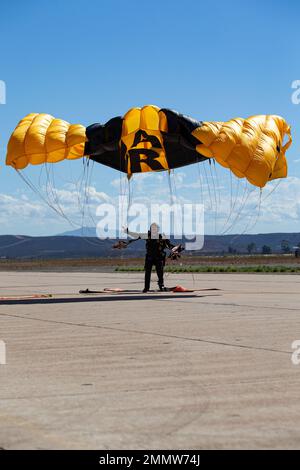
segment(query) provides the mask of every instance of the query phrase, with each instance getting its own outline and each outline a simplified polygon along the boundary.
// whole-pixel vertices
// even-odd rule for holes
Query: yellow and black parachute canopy
[[[6,163],[19,170],[24,168],[29,164],[55,163],[65,159],[76,159],[84,156],[130,175],[143,172],[168,170],[214,158],[222,166],[229,168],[237,177],[246,177],[251,184],[262,187],[270,180],[287,177],[287,165],[285,153],[291,142],[290,127],[282,117],[274,115],[263,115],[253,116],[246,119],[238,118],[225,122],[201,122],[171,110],[149,105],[142,108],[132,108],[122,117],[116,117],[104,124],[94,124],[86,128],[80,124],[73,125],[47,114],[30,114],[20,121],[9,141]],[[285,136],[289,137],[288,142],[284,143]]]

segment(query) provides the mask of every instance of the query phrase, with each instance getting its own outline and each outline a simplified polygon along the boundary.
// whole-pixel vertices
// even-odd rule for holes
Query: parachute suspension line
[[[241,184],[241,180],[239,177],[237,180],[236,190],[235,195],[233,200],[232,211],[234,214],[234,211],[237,205],[237,202],[239,198],[239,194],[241,185],[240,182]]]
[[[52,199],[53,204],[57,207],[59,212],[61,215],[71,226],[75,227],[78,225],[72,221],[65,213],[65,212],[62,207],[57,192],[54,177],[52,164],[50,164],[50,168],[47,162],[45,163],[46,179],[46,188],[47,196],[50,197],[50,201]]]
[[[16,171],[19,176],[31,190],[39,196],[49,207],[57,212],[57,211],[55,208],[51,207],[48,201],[47,200],[37,187],[28,179],[27,179],[25,175],[20,171],[16,169]]]
[[[239,219],[241,215],[241,213],[249,195],[249,193],[247,197],[247,187],[245,186],[243,191],[241,195],[241,201],[239,205],[237,204],[237,200],[235,201],[235,205],[237,208],[236,213],[233,213],[232,215],[232,219],[229,224],[227,228],[225,230],[225,226],[223,232],[221,232],[222,235],[226,234],[234,226]]]
[[[258,210],[257,214],[256,219],[255,219],[253,224],[252,227],[253,229],[255,227],[260,217],[261,212],[262,200],[262,188],[260,188],[259,191],[259,198],[258,205],[255,207],[259,209]]]
[[[91,212],[90,202],[91,186],[91,182],[92,174],[94,166],[94,161],[92,161],[92,166],[90,169],[90,162],[88,162],[87,181],[87,185],[85,195],[85,201],[87,205],[88,213],[89,216],[94,226],[98,225],[97,224],[97,222],[94,217],[94,216]]]
[[[215,179],[212,170],[212,166],[211,159],[209,159],[209,163],[210,177],[212,182],[213,188],[213,196],[215,207],[214,205],[215,209],[217,205],[217,197],[216,190]]]
[[[255,206],[253,212],[250,208],[248,214],[251,212],[249,220],[241,234],[237,235],[232,241],[238,238],[246,232],[251,225],[251,229],[253,229],[256,225],[257,224],[260,217],[262,204],[278,187],[281,182],[281,180],[279,180],[277,184],[272,189],[267,196],[262,199],[262,188],[259,188],[259,196],[257,204]],[[256,190],[254,189],[250,192],[252,193]]]
[[[57,209],[58,208],[55,208],[43,194],[34,184],[34,183],[29,180],[21,171],[17,170],[16,170],[18,174],[28,187],[44,201],[48,207],[55,211],[60,217],[61,215]]]
[[[56,187],[54,173],[54,169],[55,168],[51,167],[50,174],[50,182],[52,177],[52,184],[51,191],[52,191],[55,203],[58,205],[59,209],[68,223],[70,223],[70,225],[74,227],[78,227],[79,225],[79,223],[75,221],[74,221],[68,216],[66,214],[61,204],[58,193]]]
[[[54,184],[51,179],[52,175],[51,174],[51,167],[48,166],[47,162],[45,162],[46,182],[46,189],[47,197],[51,200],[53,204],[55,204],[61,214],[64,218],[66,218],[64,213],[59,203],[59,202],[56,192],[55,194]]]
[[[79,213],[82,214],[83,209],[82,204],[82,202],[79,196],[82,192],[82,183],[83,177],[82,175],[78,177],[75,181],[72,175],[72,168],[70,171],[71,177],[71,181],[70,179],[68,180],[71,185],[71,189],[74,191],[75,189],[75,196],[77,200],[77,204],[79,209]],[[55,189],[55,193],[52,188],[56,188],[56,186],[54,178],[54,174],[53,173],[52,180],[53,178],[53,183],[51,189],[51,191],[57,203],[60,207],[59,199]],[[80,227],[82,232],[82,220],[79,219],[75,224],[75,225]],[[85,173],[85,169],[86,165],[83,159],[84,167],[84,175]],[[73,226],[74,224],[75,223],[69,221]]]
[[[229,171],[230,179],[230,213],[232,212],[233,202],[233,184],[232,173],[233,172]]]
[[[51,209],[54,209],[54,206],[52,202],[51,201],[49,194],[49,187],[47,170],[46,164],[45,164],[41,166],[41,170],[39,176],[39,188],[42,188],[43,186],[42,177],[44,169],[45,171],[45,175],[46,179],[45,188],[46,195],[43,199],[47,201],[47,205],[51,207]],[[59,213],[60,216],[62,216],[61,212],[60,212],[59,208],[56,207],[56,212]],[[37,192],[39,196],[42,194],[40,190],[36,190],[35,192]],[[32,187],[33,185],[36,189],[36,187],[32,182]]]
[[[79,192],[77,197],[79,202],[80,207],[81,223],[81,233],[83,237],[84,231],[85,209],[84,198],[84,193],[86,184],[87,174],[88,165],[88,161],[83,161],[83,172],[79,187]]]
[[[238,185],[234,202],[232,203],[233,198],[232,195],[233,194],[232,175],[230,171],[230,213],[226,221],[223,226],[223,230],[220,234],[226,234],[235,224],[248,217],[249,213],[254,211],[251,209],[244,214],[242,212],[251,195],[257,190],[251,188],[246,182],[244,189],[241,202],[239,209],[235,215],[234,213],[234,209],[237,205],[238,196],[240,185],[240,179],[238,179]],[[245,228],[241,234],[245,233],[252,221],[253,217],[250,217],[250,221],[246,224]],[[226,228],[230,221],[231,221],[230,225]],[[259,206],[257,204],[254,210]],[[273,191],[277,188],[273,188],[272,193]],[[231,222],[232,216],[233,220]],[[255,223],[257,223],[257,219]]]
[[[173,181],[174,192],[175,198],[175,204],[178,200],[178,194],[177,187],[176,176],[175,171],[176,170],[172,169]]]
[[[89,237],[83,235],[83,230],[85,222],[85,218],[86,212],[88,212],[88,214],[87,214],[95,227],[96,228],[97,227],[97,223],[94,218],[91,212],[90,205],[90,192],[92,172],[91,169],[93,170],[94,164],[94,162],[92,162],[92,169],[90,166],[90,160],[88,160],[85,165],[85,176],[84,180],[83,201],[82,224],[82,236],[85,242],[93,246],[98,246],[102,244],[101,240],[97,241],[98,242],[92,241],[88,238]],[[87,211],[85,209],[87,206]]]
[[[94,162],[93,160],[91,165],[89,160],[87,163],[87,174],[85,190],[84,197],[85,197],[84,204],[88,205],[87,206],[87,208],[88,214],[95,228],[97,227],[97,222],[91,212],[90,203],[90,193],[91,183],[92,173],[94,166]],[[96,242],[94,242],[90,240],[86,237],[84,237],[85,241],[91,245],[96,246],[97,246],[101,245],[102,241],[100,240]]]
[[[248,230],[249,226],[252,228],[256,225],[259,219],[261,210],[262,194],[262,188],[259,188],[259,196],[258,201],[255,205],[254,209],[253,210],[249,209],[248,214],[247,212],[243,218],[246,218],[250,213],[250,217],[249,220],[244,229],[239,236],[243,234]],[[256,188],[251,189],[251,187],[249,187],[249,196],[256,191]]]
[[[206,162],[204,162],[203,165],[205,177],[206,182],[207,186],[208,193],[209,195],[210,207],[207,209],[213,211],[213,205],[212,198],[211,194],[209,181],[206,169]]]
[[[197,163],[198,173],[199,183],[201,194],[201,202],[204,207],[204,203],[203,186],[203,180],[200,168],[200,162]]]
[[[280,178],[277,183],[267,195],[263,198],[261,202],[263,202],[267,199],[268,199],[271,194],[278,188],[282,181]],[[260,189],[262,189],[261,187]]]
[[[83,197],[81,201],[82,206],[81,217],[82,215],[81,229],[82,237],[84,241],[88,244],[92,246],[98,246],[102,244],[102,240],[94,241],[90,240],[90,237],[84,235],[84,230],[85,221],[86,213],[90,218],[92,222],[96,229],[97,224],[91,212],[90,207],[90,188],[91,182],[92,172],[94,165],[93,161],[91,167],[89,158],[84,164],[84,175],[81,182],[81,192],[83,193]]]
[[[81,224],[73,223],[63,212],[60,212],[61,208],[57,195],[53,190],[53,186],[55,188],[54,176],[52,175],[53,185],[51,179],[51,175],[48,171],[48,169],[46,166],[46,170],[49,188],[48,189],[54,200],[57,204],[60,210],[57,210],[56,206],[50,205],[51,209],[52,208],[60,215],[64,217],[72,226],[76,227],[76,226],[81,228],[82,238],[89,244],[98,247],[99,243],[92,242],[84,236],[83,231],[83,226],[85,214],[86,196],[86,188],[87,184],[89,163],[88,161],[84,161],[83,166],[84,164],[84,169],[83,174],[78,180],[75,184],[78,193],[78,184],[80,188],[80,194],[83,193],[84,195],[82,200],[77,193],[79,206],[82,217]],[[44,198],[42,194],[40,196],[47,204],[48,200]]]
[[[247,188],[247,185],[244,189],[244,194],[243,194],[240,207],[235,217],[227,229],[222,232],[222,235],[226,234],[235,224],[236,223],[240,220],[242,212],[248,200],[251,193],[251,190],[249,186]]]
[[[83,174],[79,185],[77,197],[78,202],[80,210],[81,220],[81,234],[82,238],[84,236],[85,214],[85,193],[88,175],[88,169],[89,161],[87,160],[83,160]]]
[[[215,176],[216,185],[217,191],[218,200],[218,204],[221,204],[221,188],[220,183],[219,174],[217,170],[217,167],[215,159],[213,159],[213,165]]]
[[[51,204],[54,205],[53,191],[52,193],[51,191],[50,178],[47,166],[47,162],[44,163],[44,164],[46,179],[45,186],[46,196],[49,201],[51,201]],[[59,206],[56,206],[61,215],[62,216]]]
[[[254,228],[256,225],[260,217],[261,211],[262,201],[262,188],[259,188],[259,195],[258,202],[255,207],[254,211],[257,212],[256,216],[253,223],[252,220],[251,218],[243,233],[247,230],[250,225],[251,225],[251,228]]]
[[[229,212],[227,217],[219,233],[221,234],[221,230],[225,230],[226,226],[231,218],[232,217],[233,207],[233,183],[232,172],[230,171],[226,173],[229,173],[230,181],[230,201]]]
[[[119,226],[120,226],[122,222],[122,227],[128,229],[128,223],[129,207],[131,197],[129,193],[130,193],[130,181],[131,175],[127,175],[127,182],[122,174],[123,173],[119,172],[119,199],[118,197],[119,210],[118,214],[119,218]],[[124,222],[124,218],[123,220],[124,214],[124,203],[125,199],[127,200],[126,209],[126,221]],[[122,164],[122,156],[120,151],[119,153],[119,169],[121,168]],[[125,222],[126,227],[123,226],[123,225]],[[123,186],[123,182],[124,180],[124,184]],[[127,193],[127,189],[128,187],[128,191]]]
[[[135,178],[134,174],[132,174],[128,181],[129,199],[129,209],[133,203],[134,199],[134,188],[135,190],[134,181],[135,181],[134,178]]]
[[[169,169],[168,171],[168,180],[169,190],[170,200],[170,204],[172,205],[174,201],[174,195],[172,185],[171,175],[171,171]]]
[[[71,185],[72,192],[75,192],[74,196],[77,200],[77,205],[80,212],[81,208],[81,202],[78,196],[79,191],[78,188],[82,179],[82,173],[77,179],[73,174],[73,166],[71,165],[69,160],[67,160],[68,167],[67,174],[71,176],[67,179],[59,174],[55,173],[55,166],[47,164],[47,162],[43,165],[41,165],[41,169],[39,179],[39,186],[42,187],[42,183],[41,180],[43,171],[43,167],[45,166],[45,171],[47,180],[46,189],[48,199],[52,198],[53,202],[57,206],[59,211],[63,213],[64,218],[67,218],[69,223],[74,226],[80,226],[79,222],[71,221],[70,217],[67,217],[62,207],[59,199],[57,186],[55,180],[59,179],[63,184],[67,184]],[[83,158],[83,163],[85,160]]]
[[[234,217],[234,211],[238,198],[240,186],[240,178],[237,179],[237,181],[235,195],[233,194],[234,192],[232,182],[233,182],[231,172],[230,170],[231,180],[231,194],[230,211],[224,224],[223,225],[223,231],[220,232],[220,234],[222,234],[227,231],[226,227],[230,222],[232,217]]]
[[[119,209],[120,209],[119,217],[121,217],[123,210],[123,206],[122,189],[122,180],[123,176],[121,172],[119,172],[119,203],[121,200],[121,205]],[[120,154],[119,162],[119,166],[121,166],[121,156]],[[126,224],[126,227],[124,227],[125,228],[127,229],[128,228]],[[120,220],[119,222],[119,227],[120,225]],[[120,233],[118,235],[120,238]],[[123,229],[123,226],[122,228]]]
[[[89,173],[90,165],[90,161],[86,161],[85,171],[85,177],[83,182],[82,211],[82,233],[83,235],[84,226],[88,225],[89,223],[87,219],[86,220],[87,214],[89,210],[88,203],[89,205],[89,193],[88,195],[89,187],[89,179],[90,171]]]
[[[133,188],[132,179],[133,175],[131,175],[129,179],[128,177],[128,195],[127,199],[128,201],[127,206],[126,223],[126,227],[128,227],[129,214],[132,203],[133,197]]]
[[[215,159],[213,159],[213,165],[215,173],[216,181],[217,192],[218,200],[218,212],[220,211],[221,213],[222,209],[222,201],[221,192],[222,186],[220,178],[218,169],[218,165],[216,163]],[[218,224],[219,220],[219,216],[217,219],[218,228],[217,226],[217,234],[219,231],[219,225],[221,224]]]
[[[42,180],[41,182],[42,178],[43,169],[44,165],[41,165],[39,174],[38,183],[39,187],[42,187]]]
[[[248,199],[250,195],[250,188],[245,181],[244,179],[243,181],[241,182],[246,184],[242,185],[241,184],[242,191],[240,203],[241,204],[237,205],[237,213],[235,218],[232,224],[232,226],[239,221],[242,215],[242,212]]]
[[[173,181],[174,192],[175,198],[174,203],[177,204],[179,202],[177,187],[176,176],[175,171],[176,170],[172,169]],[[183,215],[181,211],[179,215],[178,213],[178,216],[181,217],[179,228],[178,232],[176,229],[177,225],[177,217],[175,212],[174,223],[174,235],[173,233],[174,237],[176,233],[182,233],[182,219]],[[176,205],[175,209],[176,211],[177,209],[177,205]]]
[[[131,196],[132,188],[132,173],[131,175],[127,175],[127,177],[124,181],[124,200],[126,212],[126,215],[124,210],[124,212],[126,219],[126,227],[128,227],[129,214],[130,208],[132,204],[132,194]]]
[[[176,203],[176,195],[174,198],[174,190],[172,186],[172,179],[171,174],[173,174],[173,186],[175,187],[174,177],[174,173],[171,173],[171,170],[168,170],[168,177],[167,175],[168,181],[169,191],[170,201],[170,205],[173,206],[175,200]],[[176,217],[174,217],[174,213],[173,212],[174,224],[174,230],[175,228],[175,221]]]
[[[60,216],[62,216],[62,214],[58,211],[56,207],[52,205],[38,188],[28,179],[26,177],[21,171],[16,169],[17,172],[20,177],[27,186],[36,194],[41,198],[47,206],[53,210]]]
[[[130,193],[129,195],[130,189],[130,183],[131,175],[127,175],[125,178],[121,172],[119,174],[119,196],[118,200],[119,208],[118,214],[119,218],[119,226],[122,226],[123,229],[128,228],[129,202],[131,198]],[[125,210],[123,209],[126,209],[126,219],[124,222]],[[121,155],[120,157],[120,167],[121,165]],[[124,208],[124,203],[126,203],[126,205]],[[122,225],[125,223],[126,226]]]
[[[85,223],[85,198],[84,200],[86,184],[88,176],[89,160],[87,159],[83,159],[83,171],[81,176],[78,180],[76,184],[76,188],[77,198],[79,209],[81,217],[81,234],[83,238],[84,233],[83,231]]]
[[[212,166],[211,159],[209,161],[210,174],[213,186],[214,204],[215,202],[214,213],[214,229],[216,235],[217,229],[217,224],[218,206],[217,196],[215,180],[212,170]]]
[[[250,218],[243,231],[239,234],[234,237],[231,242],[232,242],[237,239],[244,234],[245,234],[249,227],[250,225],[251,227],[251,229],[255,227],[259,219],[261,212],[262,192],[262,188],[259,188],[259,196],[258,201],[254,208],[254,211],[252,212],[257,212],[257,213],[252,215],[252,218],[250,215]],[[252,221],[254,216],[255,216],[254,222]],[[255,189],[251,191],[251,193],[255,191]]]
[[[50,170],[48,166],[46,161],[44,164],[44,165],[46,177],[46,192],[47,196],[52,202],[52,203],[57,205],[58,209],[61,213],[61,209],[59,205],[60,204],[57,204],[57,200],[56,200],[50,174],[51,168]]]

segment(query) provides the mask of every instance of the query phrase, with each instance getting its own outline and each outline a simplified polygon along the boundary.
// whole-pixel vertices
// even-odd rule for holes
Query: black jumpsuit
[[[162,238],[160,234],[158,239],[151,239],[151,236],[149,232],[146,242],[145,272],[145,290],[149,290],[150,286],[151,275],[152,267],[155,266],[158,279],[158,285],[161,290],[164,286],[164,278],[163,280],[164,272],[164,268],[166,256],[165,249],[167,248],[171,249],[175,246],[171,244],[170,240]]]

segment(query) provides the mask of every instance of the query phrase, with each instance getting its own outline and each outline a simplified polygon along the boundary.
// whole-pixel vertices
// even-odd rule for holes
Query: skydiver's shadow
[[[21,299],[10,299],[0,300],[0,305],[22,305],[45,304],[61,304],[76,303],[99,302],[127,301],[150,300],[178,299],[212,297],[216,295],[203,295],[188,293],[190,294],[159,294],[161,295],[154,294],[140,293],[142,294],[126,295],[122,294],[100,295],[93,295],[86,297],[71,297],[57,298],[53,297],[45,298]]]

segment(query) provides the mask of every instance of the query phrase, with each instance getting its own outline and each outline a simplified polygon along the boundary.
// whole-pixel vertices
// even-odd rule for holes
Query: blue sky
[[[165,0],[137,1],[28,0],[24,2],[3,0],[1,4],[0,29],[0,80],[5,81],[7,90],[6,105],[0,105],[0,233],[51,234],[71,229],[66,221],[48,210],[38,196],[31,193],[13,169],[5,166],[6,143],[17,122],[29,112],[46,112],[74,123],[90,124],[94,122],[104,122],[114,116],[124,114],[130,107],[151,104],[172,108],[201,120],[226,120],[237,116],[246,117],[255,114],[280,114],[292,125],[293,145],[288,153],[289,177],[268,198],[261,210],[255,230],[251,225],[247,231],[300,231],[300,106],[292,103],[292,81],[300,79],[299,28],[300,4],[297,0],[279,1],[275,0],[214,2]],[[98,164],[93,169],[91,184],[99,198],[117,197],[119,176],[116,172]],[[196,188],[195,167],[187,167],[175,174],[178,191],[182,197],[197,200],[200,191]],[[55,167],[62,204],[73,196],[68,181],[70,165],[59,164]],[[164,197],[168,179],[145,180],[144,184]],[[228,197],[228,189],[225,184],[228,172],[218,168],[220,185],[218,197],[219,202]],[[76,162],[71,170],[77,178],[82,170],[82,163]],[[31,168],[26,174],[35,181],[39,174],[39,169]],[[213,233],[212,220],[217,215],[208,214],[208,232]],[[137,184],[136,192],[143,191],[141,180]],[[233,225],[231,232],[236,232],[244,228]],[[217,207],[217,211],[226,217],[224,208]],[[193,182],[192,191],[187,188],[189,182]],[[70,214],[77,210],[73,207]]]

